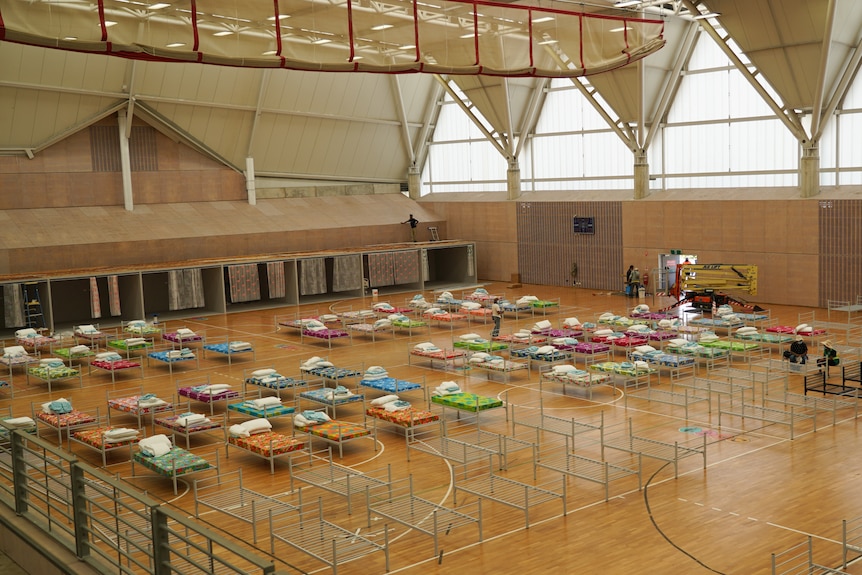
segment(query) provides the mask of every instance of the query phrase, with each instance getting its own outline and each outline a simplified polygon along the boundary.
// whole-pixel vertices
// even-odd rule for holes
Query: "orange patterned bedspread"
[[[399,425],[403,427],[411,427],[433,422],[439,420],[439,415],[427,410],[419,409],[412,407],[397,411],[387,411],[383,406],[374,406],[366,409],[366,414],[371,417]]]
[[[262,433],[256,434],[249,437],[229,437],[229,442],[236,446],[257,454],[267,457],[278,455],[300,450],[305,447],[305,442],[291,436],[276,432],[270,431]]]

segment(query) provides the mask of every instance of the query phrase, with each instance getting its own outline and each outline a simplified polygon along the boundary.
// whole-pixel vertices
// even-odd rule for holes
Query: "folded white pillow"
[[[158,434],[140,440],[138,444],[141,451],[145,452],[152,456],[157,457],[164,455],[170,452],[172,445],[171,440],[163,434]]]
[[[653,346],[647,345],[641,345],[643,346],[639,346],[635,347],[635,350],[641,353],[647,353],[656,351],[656,350]]]
[[[738,328],[735,333],[742,334],[750,334],[755,333],[757,332],[757,328],[752,326],[743,326],[745,327]]]
[[[806,332],[806,331],[811,333],[812,329],[808,324],[804,323],[797,325],[794,331],[795,333]]]
[[[675,346],[680,346],[684,345],[688,343],[688,340],[681,338],[675,338],[670,340],[667,342]]]
[[[94,325],[88,324],[79,325],[76,331],[82,334],[94,334],[99,333],[97,329]]]
[[[35,421],[31,417],[25,416],[20,417],[16,417],[3,420],[5,424],[14,427],[30,427],[35,425]]]
[[[268,419],[262,418],[251,419],[240,424],[246,432],[252,435],[272,430],[272,424]]]
[[[553,371],[556,373],[563,373],[576,370],[577,368],[573,365],[568,364],[559,365],[553,366]]]
[[[277,405],[281,405],[281,399],[276,396],[269,396],[252,400],[252,403],[258,408],[265,408]]]
[[[137,338],[127,338],[125,341],[127,345],[134,345],[144,343],[147,341],[145,338],[139,337],[135,337]]]
[[[319,316],[319,321],[326,323],[339,321],[338,320],[338,316],[334,314],[324,314]]]
[[[188,328],[178,328],[176,331],[177,334],[183,336],[195,335],[194,331]]]
[[[23,338],[34,337],[38,335],[38,333],[35,329],[31,328],[25,328],[16,330],[15,335],[19,338]]]
[[[183,427],[187,427],[193,425],[197,423],[201,423],[207,420],[206,416],[202,414],[194,414],[194,413],[183,417],[180,417],[176,420],[179,425]]]
[[[536,351],[537,354],[545,354],[552,353],[557,350],[553,346],[547,345],[538,348]]]
[[[482,307],[481,303],[475,302],[466,301],[462,303],[462,307],[465,309],[470,310],[474,310],[481,309]]]
[[[634,324],[628,327],[628,331],[633,332],[641,333],[645,333],[651,331],[650,326],[643,324]]]
[[[473,333],[467,333],[469,334],[464,334],[459,336],[460,340],[463,341],[471,341],[481,339],[481,335]]]
[[[234,351],[238,350],[242,350],[251,349],[252,347],[249,342],[241,341],[234,341],[229,343],[229,349]]]
[[[471,363],[476,364],[483,363],[485,362],[487,358],[483,357],[471,356],[468,361]]]
[[[650,309],[648,305],[644,304],[639,304],[632,309],[636,313],[648,313]]]
[[[11,358],[19,357],[28,355],[26,349],[22,346],[11,346],[4,348],[4,357]]]
[[[423,313],[426,315],[430,315],[442,313],[444,311],[440,308],[436,307],[426,309]]]
[[[709,342],[716,341],[720,338],[714,333],[708,332],[704,333],[702,333],[699,338],[699,341],[705,342]]]
[[[420,350],[437,349],[436,345],[430,342],[424,342],[414,345],[414,349]]]
[[[634,365],[636,369],[650,369],[650,367],[648,363],[644,361],[640,360],[634,361]]]
[[[400,398],[394,394],[390,394],[374,399],[370,402],[372,406],[381,406],[393,401],[396,401]]]
[[[240,424],[235,424],[230,426],[229,431],[230,435],[234,437],[249,437],[250,433]]]
[[[257,377],[262,377],[274,374],[277,372],[274,368],[266,368],[264,369],[259,369],[252,372],[250,376]]]
[[[548,329],[552,327],[552,323],[548,320],[542,320],[534,324],[534,328],[539,330]]]
[[[598,319],[601,321],[605,321],[614,319],[614,318],[618,317],[617,315],[610,312],[605,312],[600,315]]]
[[[383,329],[391,326],[391,323],[390,319],[386,318],[382,318],[374,322],[373,327],[376,329]]]
[[[211,394],[216,394],[232,389],[232,384],[222,383],[220,384],[213,384],[208,386],[203,392]]]
[[[575,317],[569,317],[571,318],[566,318],[563,322],[563,326],[566,327],[570,327],[579,326],[581,325],[579,320]]]
[[[98,359],[107,359],[112,356],[116,355],[116,352],[101,352],[96,354],[95,358]]]
[[[85,345],[77,345],[70,348],[69,349],[69,353],[72,354],[76,354],[85,353],[89,352],[89,347]]]
[[[125,428],[120,427],[118,428],[113,428],[106,431],[103,435],[106,442],[120,442],[138,438],[139,431],[135,429]]]
[[[609,329],[599,329],[594,332],[594,335],[599,336],[605,336],[610,335],[614,333],[613,330]]]

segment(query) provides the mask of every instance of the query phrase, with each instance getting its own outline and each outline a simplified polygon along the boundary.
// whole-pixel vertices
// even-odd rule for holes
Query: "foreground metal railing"
[[[76,456],[21,430],[6,427],[0,447],[0,502],[45,531],[57,542],[102,573],[167,575],[177,573],[270,575],[276,572],[273,562],[258,555],[250,548],[243,547],[208,529],[182,513],[163,505],[99,469],[78,460]]]

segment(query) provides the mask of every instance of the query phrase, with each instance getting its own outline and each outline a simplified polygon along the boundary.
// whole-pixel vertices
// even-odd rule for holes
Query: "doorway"
[[[678,267],[685,262],[693,264],[697,263],[697,255],[693,254],[668,254],[664,253],[658,255],[658,270],[659,270],[656,289],[660,292],[669,293],[676,284],[678,276]]]

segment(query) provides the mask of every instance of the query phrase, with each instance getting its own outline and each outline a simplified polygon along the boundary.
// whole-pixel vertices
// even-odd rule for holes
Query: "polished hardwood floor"
[[[31,406],[66,396],[78,410],[106,412],[106,394],[140,387],[163,398],[174,395],[178,382],[208,374],[213,382],[227,382],[240,389],[244,370],[273,366],[285,375],[298,375],[300,363],[312,356],[325,356],[338,366],[381,365],[393,376],[423,381],[429,390],[444,381],[455,381],[466,391],[500,398],[517,409],[537,410],[540,400],[548,414],[591,422],[604,420],[609,429],[630,420],[636,433],[666,442],[688,442],[704,434],[707,439],[706,468],[699,456],[681,459],[676,479],[672,465],[644,457],[641,489],[635,476],[611,482],[609,500],[605,501],[603,486],[577,478],[567,479],[566,514],[559,502],[542,503],[531,509],[529,529],[522,511],[484,500],[482,542],[476,527],[457,528],[440,535],[440,552],[435,554],[431,537],[389,523],[390,569],[392,573],[600,573],[769,574],[771,556],[813,536],[816,562],[839,566],[842,520],[862,516],[862,457],[856,410],[847,408],[817,416],[816,427],[805,421],[797,426],[792,441],[787,426],[724,416],[719,427],[717,402],[691,404],[687,417],[683,407],[635,397],[623,386],[594,388],[591,398],[585,389],[540,382],[536,371],[513,375],[509,382],[476,370],[431,368],[427,362],[408,362],[408,349],[427,340],[450,349],[454,338],[467,331],[489,336],[491,323],[435,325],[426,331],[372,337],[354,334],[351,340],[334,340],[331,347],[276,326],[275,315],[325,313],[371,307],[371,297],[311,306],[252,311],[169,322],[168,330],[186,326],[214,341],[226,338],[254,343],[256,360],[228,363],[223,356],[208,353],[197,370],[178,363],[170,374],[166,365],[154,363],[145,367],[143,380],[132,374],[119,374],[114,384],[104,371],[85,375],[82,389],[75,384],[55,383],[50,398],[43,383],[27,382],[19,367],[14,374],[15,398],[0,400],[0,408],[11,404],[13,415],[30,415]],[[390,466],[397,478],[412,476],[417,495],[452,506],[452,465],[440,457],[412,451],[408,462],[403,433],[385,425],[379,433],[376,450],[369,438],[346,443],[340,464],[366,472]],[[576,316],[584,323],[607,311],[622,315],[638,301],[616,294],[582,289],[486,284],[487,290],[513,298],[526,294],[562,302],[543,316],[503,319],[503,334],[548,318],[556,327],[562,318]],[[350,515],[344,499],[307,484],[302,489],[305,502],[322,498],[327,520],[381,542],[385,522],[374,516],[369,523],[362,497],[355,497]],[[109,454],[107,470],[172,506],[193,514],[192,474],[183,480],[175,497],[168,481],[138,470],[132,477],[127,454]],[[223,473],[241,468],[247,488],[291,498],[287,464],[278,460],[273,475],[266,461],[231,449],[229,459],[221,458]],[[280,544],[273,554],[277,568],[287,573],[329,571],[321,562]],[[536,431],[510,425],[506,409],[496,409],[480,414],[481,428],[535,442]],[[531,450],[514,451],[500,476],[534,484]],[[200,519],[246,545],[252,540],[248,527],[218,512],[207,512]],[[339,574],[385,573],[384,556],[378,553],[338,566]],[[797,325],[799,313],[813,310],[769,305],[771,316],[782,324]],[[192,451],[208,453],[221,446],[214,438],[193,440]],[[561,485],[561,474],[540,469],[535,483]],[[99,454],[76,444],[72,451],[94,465],[102,465]],[[356,406],[339,409],[339,419],[363,421],[362,409]],[[783,396],[785,382],[776,380],[756,395]],[[787,380],[788,391],[802,393],[802,376],[792,373]],[[576,447],[586,457],[602,457],[595,443]],[[543,448],[563,442],[560,436],[547,433],[540,437]],[[670,390],[667,374],[650,381],[655,390]],[[671,303],[670,299],[649,297],[644,301],[654,310]],[[269,536],[264,534],[256,547],[259,554],[270,555]],[[635,458],[617,453],[607,455],[614,462],[635,465]],[[291,421],[286,417],[273,422],[276,429],[291,434]],[[412,293],[386,298],[393,306],[403,306]],[[458,493],[458,506],[474,504],[477,497]],[[407,399],[422,404],[421,393],[412,392]],[[135,420],[114,415],[115,421],[127,425]],[[365,390],[368,400],[383,393]],[[816,317],[825,319],[826,311],[817,309]],[[732,367],[747,369],[738,359]],[[702,366],[697,376],[710,376]],[[443,415],[454,421],[453,409]],[[862,572],[854,565],[847,572]]]

